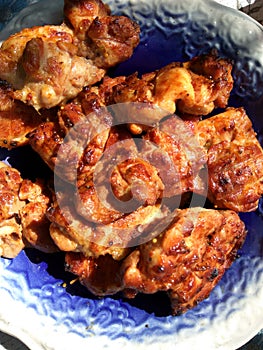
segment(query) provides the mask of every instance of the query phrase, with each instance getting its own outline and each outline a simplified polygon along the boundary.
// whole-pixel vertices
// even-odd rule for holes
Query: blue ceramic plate
[[[238,258],[208,298],[193,309],[179,317],[169,316],[169,303],[162,294],[151,296],[140,296],[131,302],[117,297],[99,299],[92,297],[81,285],[69,283],[72,277],[64,272],[62,254],[46,255],[33,250],[24,251],[14,260],[0,259],[0,328],[18,337],[32,349],[58,350],[79,349],[177,349],[208,349],[233,350],[245,343],[263,327],[263,221],[260,208],[256,213],[242,214],[248,230],[248,236]],[[235,10],[228,9],[210,0],[114,0],[108,2],[115,14],[126,14],[139,22],[142,30],[141,43],[131,59],[117,68],[113,74],[128,74],[137,70],[141,73],[154,70],[172,61],[185,60],[216,48],[221,55],[233,59],[235,84],[229,106],[244,106],[252,120],[261,142],[263,135],[263,119],[261,115],[263,108],[263,32],[261,27],[251,19]],[[29,5],[24,1],[1,1],[2,28],[1,39],[22,27],[47,23],[58,23],[62,17],[62,1],[45,0]],[[9,156],[9,162],[21,170],[24,177],[29,175],[34,167],[40,175],[45,169],[36,155],[26,156],[30,150],[21,149],[10,152],[1,150],[1,160]],[[11,19],[11,15],[19,11],[18,15]]]

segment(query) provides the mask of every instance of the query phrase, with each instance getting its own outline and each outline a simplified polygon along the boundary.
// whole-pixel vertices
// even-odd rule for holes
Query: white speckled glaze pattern
[[[90,349],[165,349],[204,349],[233,350],[242,345],[263,327],[263,211],[260,205],[258,212],[240,215],[246,224],[248,231],[247,239],[237,259],[211,294],[209,298],[201,303],[197,307],[178,317],[170,317],[167,300],[161,295],[140,297],[132,301],[123,300],[119,297],[99,299],[93,297],[78,284],[70,285],[66,288],[62,287],[63,282],[69,282],[71,276],[63,272],[63,258],[60,254],[50,256],[34,251],[23,252],[14,260],[0,259],[0,328],[20,338],[33,350],[43,349],[47,350]],[[141,43],[130,60],[120,65],[112,74],[128,74],[136,70],[140,72],[150,71],[174,60],[186,60],[194,56],[216,48],[220,54],[233,60],[235,84],[229,105],[245,107],[254,124],[260,140],[263,141],[263,120],[261,116],[263,108],[263,32],[262,27],[248,17],[234,10],[225,8],[211,0],[107,0],[115,14],[126,14],[139,22],[142,30]],[[5,28],[1,35],[1,39],[12,31],[18,30],[22,27],[38,24],[55,23],[61,20],[63,1],[45,1],[32,4],[23,10],[7,24],[2,21]],[[23,170],[28,164],[23,156],[23,150],[9,152],[0,149],[1,160],[9,156],[9,161]],[[21,1],[17,11],[22,9],[27,3]]]

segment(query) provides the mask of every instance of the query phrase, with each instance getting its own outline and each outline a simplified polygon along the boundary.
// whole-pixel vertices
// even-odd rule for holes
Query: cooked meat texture
[[[82,254],[66,253],[66,269],[79,277],[80,282],[94,294],[98,296],[105,296],[122,291],[126,297],[132,298],[138,293],[152,294],[161,291],[167,292],[170,297],[173,314],[178,315],[193,307],[208,296],[226,271],[231,265],[235,258],[238,250],[242,245],[246,235],[244,224],[234,211],[221,211],[199,208],[192,209],[179,210],[171,225],[155,238],[137,247],[123,260],[115,261],[109,254],[102,257],[86,257]]]
[[[74,42],[74,33],[65,25],[59,26],[45,26],[41,27],[27,28],[12,36],[3,43],[0,52],[0,60],[2,69],[0,69],[0,78],[8,81],[15,88],[14,95],[15,98],[33,106],[37,110],[44,108],[50,108],[60,104],[69,99],[74,97],[81,91],[84,86],[93,84],[99,81],[105,75],[105,70],[97,67],[92,61],[77,55],[77,48]]]
[[[206,166],[207,156],[206,151],[199,143],[191,127],[178,117],[173,116],[161,121],[155,128],[149,128],[143,138],[146,142],[143,143],[142,151],[143,157],[158,169],[158,173],[164,184],[163,197],[171,197],[181,195],[187,192],[196,192],[202,194],[206,191],[206,178],[202,179],[200,176],[200,170]]]
[[[9,258],[13,258],[18,255],[21,250],[26,246],[34,247],[45,252],[53,252],[57,250],[49,235],[49,223],[45,215],[49,202],[49,198],[46,193],[45,186],[39,182],[34,183],[29,180],[23,180],[17,170],[0,161],[0,199],[1,203],[0,218],[0,255]]]
[[[104,107],[108,102],[113,86],[122,80],[122,78],[111,79],[105,76],[103,83],[98,87],[85,88],[76,98],[62,107],[58,113],[58,119],[51,122],[47,122],[43,123],[28,135],[30,145],[41,157],[49,166],[53,170],[54,170],[58,155],[58,150],[60,153],[60,159],[56,166],[56,173],[61,175],[64,180],[72,181],[76,176],[76,163],[80,160],[86,145],[90,139],[90,144],[89,153],[86,149],[86,158],[85,163],[91,166],[95,164],[101,155],[112,123],[112,117]],[[70,134],[65,140],[65,138],[70,132]],[[63,144],[63,148],[59,147]]]
[[[10,149],[22,146],[28,144],[28,139],[27,135],[31,132],[47,119],[52,120],[53,116],[56,112],[52,110],[42,110],[41,114],[36,112],[34,108],[25,104],[18,100],[14,100],[13,96],[13,92],[11,87],[3,83],[0,86],[0,146],[5,148]]]
[[[123,215],[120,219],[106,225],[97,224],[93,224],[85,219],[77,213],[73,199],[73,195],[69,195],[71,189],[67,187],[65,193],[57,193],[57,198],[47,212],[48,219],[52,222],[50,231],[52,238],[61,251],[82,252],[87,257],[91,257],[98,258],[99,256],[109,254],[116,260],[122,259],[130,252],[130,248],[138,244],[142,241],[159,233],[161,229],[168,219],[171,220],[168,209],[166,207],[159,205],[140,207],[132,213]]]
[[[110,255],[101,256],[97,259],[91,258],[86,258],[83,254],[75,253],[67,253],[65,259],[66,266],[66,270],[78,276],[80,282],[90,291],[95,295],[100,296],[111,295],[116,293],[122,289],[122,281],[120,272],[120,268],[121,262],[113,259]]]
[[[132,54],[134,49],[139,43],[139,26],[134,22],[124,16],[106,16],[108,17],[97,18],[95,19],[88,30],[85,44],[82,54],[84,55],[93,61],[97,67],[104,68],[109,68],[114,66],[120,62],[129,58]]]
[[[121,127],[115,127],[111,129],[108,139],[102,152],[100,161],[95,164],[95,167],[88,166],[86,151],[90,155],[89,146],[85,151],[83,158],[83,166],[78,176],[77,187],[78,185],[78,195],[75,203],[78,213],[88,220],[97,223],[107,224],[120,218],[126,213],[131,212],[141,206],[154,205],[162,196],[163,184],[157,173],[156,169],[150,164],[139,157],[138,151],[135,143],[128,131]]]
[[[246,234],[244,224],[234,211],[221,211],[198,208],[180,210],[170,227],[154,239],[134,250],[124,261],[121,267],[122,271],[123,287],[127,297],[133,297],[138,293],[152,294],[158,291],[167,291],[171,300],[172,311],[174,315],[180,314],[195,306],[199,302],[208,297],[212,290],[235,259],[237,251],[244,241]]]
[[[61,144],[63,143],[64,135],[60,128],[59,124],[54,121],[52,122],[48,122],[42,123],[37,127],[30,133],[28,135],[28,141],[33,150],[36,151],[47,165],[54,171],[58,151]]]
[[[19,195],[20,199],[25,200],[26,204],[21,208],[20,212],[20,216],[24,241],[25,241],[27,246],[30,246],[44,252],[48,253],[52,253],[58,251],[58,249],[51,238],[50,233],[49,235],[50,222],[47,218],[46,213],[51,201],[51,194],[48,189],[47,184],[43,181],[39,180],[34,183],[29,180],[23,180],[20,188]]]
[[[101,80],[108,68],[129,58],[139,42],[139,26],[126,17],[108,15],[108,8],[103,5],[100,0],[84,0],[86,1],[65,2],[66,17],[70,27],[64,23],[58,26],[49,25],[24,29],[20,32],[9,37],[2,45],[0,52],[0,78],[9,82],[15,89],[14,94],[15,98],[33,106],[37,110],[44,108],[50,108],[62,104],[69,99],[73,98],[86,86],[92,85]],[[81,13],[82,8],[87,9]]]
[[[189,69],[194,73],[198,75],[202,75],[207,78],[212,79],[214,83],[214,87],[213,87],[216,98],[215,103],[216,107],[224,108],[228,105],[229,96],[233,87],[233,79],[231,74],[232,70],[232,64],[229,60],[217,57],[217,53],[213,52],[212,54],[208,55],[201,55],[185,63],[184,66]]]
[[[72,27],[77,38],[78,38],[82,41],[85,41],[87,31],[90,27],[93,21],[97,18],[105,17],[109,15],[111,11],[108,6],[99,0],[89,0],[91,1],[83,0],[64,0],[64,13],[65,21],[68,25]]]
[[[112,16],[109,7],[98,0],[84,0],[80,1],[72,0],[65,0],[64,12],[66,21],[73,29],[76,36],[80,42],[78,46],[78,54],[86,57],[92,60],[98,67],[107,68],[111,67],[129,58],[132,54],[134,49],[139,43],[139,36],[140,30],[138,24],[132,21],[128,18],[124,16]]]
[[[12,258],[18,255],[20,251],[24,248],[24,244],[22,236],[22,230],[19,217],[19,212],[24,205],[24,201],[20,200],[19,195],[19,191],[22,181],[23,181],[18,171],[2,162],[0,162],[0,232],[0,255],[8,258]]]
[[[127,77],[125,81],[117,85],[113,97],[115,103],[132,102],[145,103],[146,112],[149,112],[149,106],[156,105],[163,110],[150,115],[151,119],[146,125],[150,122],[155,123],[167,114],[178,112],[179,114],[202,115],[208,115],[214,108],[219,107],[223,108],[227,106],[228,99],[233,86],[233,79],[231,75],[232,66],[227,60],[221,59],[214,55],[208,55],[197,57],[186,63],[181,63],[175,62],[168,65],[155,72],[144,74],[140,79],[136,73]],[[140,125],[141,113],[137,119],[136,113],[131,113],[129,122]],[[136,133],[143,131],[139,129]]]
[[[247,212],[256,210],[258,206],[258,202],[263,193],[263,151],[257,139],[251,122],[243,108],[230,108],[225,112],[197,123],[196,129],[200,144],[207,149],[208,157],[208,198],[217,208],[227,208],[241,212]]]

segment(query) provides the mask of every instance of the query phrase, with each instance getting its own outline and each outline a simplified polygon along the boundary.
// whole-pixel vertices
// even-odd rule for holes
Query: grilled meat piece
[[[47,219],[46,212],[51,202],[51,194],[46,183],[42,180],[38,180],[34,183],[26,179],[22,181],[19,193],[20,199],[25,200],[25,205],[21,209],[19,213],[22,227],[23,238],[27,247],[32,247],[44,252],[49,253],[57,252],[58,248],[54,243],[49,233],[50,221]]]
[[[164,184],[163,197],[171,197],[181,195],[187,192],[194,192],[202,194],[206,191],[206,177],[200,178],[200,171],[205,167],[207,159],[206,151],[199,143],[192,129],[188,124],[176,116],[172,116],[160,122],[156,127],[148,129],[143,138],[146,142],[143,143],[142,151],[143,157],[158,169],[158,173]]]
[[[62,251],[81,252],[87,257],[92,257],[97,258],[102,255],[110,255],[116,260],[121,260],[130,252],[130,248],[140,243],[157,235],[165,225],[167,220],[171,220],[170,213],[166,207],[158,204],[151,206],[140,207],[132,212],[124,215],[120,218],[106,225],[98,224],[94,224],[86,220],[77,213],[73,199],[73,195],[71,195],[70,188],[67,188],[67,194],[57,194],[57,198],[47,212],[48,219],[52,222],[50,232],[53,239],[56,244]]]
[[[54,111],[52,110],[47,111],[45,110],[41,111],[41,114],[38,114],[34,108],[25,104],[20,101],[14,100],[13,96],[13,92],[10,86],[4,83],[5,82],[0,82],[0,146],[5,148],[10,149],[26,145],[28,142],[27,134],[32,131],[42,123],[48,119],[52,120]]]
[[[38,111],[42,108],[50,108],[61,104],[74,97],[86,86],[92,85],[101,80],[108,68],[129,58],[139,42],[139,27],[128,18],[120,16],[110,16],[107,6],[103,5],[100,0],[87,0],[79,2],[65,1],[66,18],[71,27],[64,23],[58,26],[49,25],[24,29],[20,32],[9,37],[2,45],[0,52],[0,78],[9,82],[13,86],[15,98],[33,106]],[[80,12],[84,7],[85,11]]]
[[[0,60],[1,64],[0,75],[1,79],[7,80],[15,88],[14,97],[19,100],[33,106],[37,110],[44,108],[50,108],[62,103],[67,99],[75,97],[82,89],[86,85],[91,85],[99,81],[105,75],[105,70],[95,66],[92,61],[77,55],[77,48],[74,42],[74,35],[73,31],[63,24],[60,26],[48,26],[29,28],[24,29],[20,32],[9,37],[2,45],[0,52]]]
[[[65,21],[67,25],[72,27],[77,38],[82,41],[85,41],[87,31],[93,22],[97,18],[105,17],[110,15],[110,11],[109,7],[100,0],[91,0],[87,2],[86,0],[64,0],[64,15]]]
[[[45,214],[49,204],[50,199],[45,190],[45,186],[39,182],[34,183],[29,180],[23,180],[17,170],[0,161],[0,199],[1,203],[0,216],[0,255],[8,258],[12,258],[18,255],[21,250],[26,246],[32,246],[42,251],[51,252],[58,251],[50,237],[48,229],[49,223],[46,218]]]
[[[221,211],[198,208],[183,210],[178,210],[173,222],[160,235],[137,247],[125,258],[118,262],[108,255],[98,258],[90,257],[88,258],[81,254],[67,253],[66,258],[66,269],[79,277],[80,282],[96,295],[103,296],[123,291],[124,295],[129,298],[133,298],[138,293],[152,294],[161,291],[167,292],[170,297],[173,314],[178,315],[193,307],[203,299],[207,298],[226,270],[233,262],[239,249],[243,243],[246,235],[244,224],[234,211]],[[104,273],[105,278],[101,278]]]
[[[149,113],[149,106],[154,105],[160,107],[162,111],[155,110],[155,114],[150,115],[151,120],[144,124],[157,123],[165,115],[177,112],[181,115],[186,114],[197,116],[209,114],[214,108],[219,107],[223,108],[227,106],[228,99],[233,86],[233,79],[231,75],[232,65],[227,60],[221,59],[213,54],[196,57],[191,61],[184,63],[174,62],[154,72],[144,74],[140,79],[136,73],[127,77],[125,81],[117,85],[114,89],[113,99],[115,103],[134,102],[145,104],[146,113]],[[142,113],[137,118],[136,113],[131,112],[130,121],[136,133],[141,133],[143,130],[143,126],[139,127],[141,123]],[[147,120],[147,114],[144,119]]]
[[[124,260],[122,267],[124,291],[127,297],[134,297],[138,292],[151,294],[160,291],[167,291],[170,296],[173,314],[178,315],[193,307],[199,302],[208,297],[212,290],[221,278],[225,271],[235,259],[237,251],[243,243],[246,233],[244,225],[235,212],[231,211],[220,211],[197,208],[193,208],[180,211],[169,228],[153,240],[137,248]]]
[[[263,193],[263,151],[257,139],[250,120],[243,108],[230,108],[225,112],[220,114],[199,122],[196,126],[196,132],[200,145],[204,147],[207,151],[208,157],[207,168],[208,166],[208,198],[217,208],[226,208],[241,212],[247,212],[256,210],[258,206],[258,202]]]
[[[24,201],[20,200],[19,195],[19,191],[22,181],[22,179],[18,171],[14,169],[2,162],[0,162],[0,233],[0,255],[9,258],[13,258],[24,248],[24,244],[22,236],[22,229],[20,224],[19,213],[21,209],[24,205]]]

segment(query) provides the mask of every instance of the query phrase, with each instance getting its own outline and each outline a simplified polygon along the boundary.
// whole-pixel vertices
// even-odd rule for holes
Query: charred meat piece
[[[144,74],[140,79],[136,73],[127,77],[125,81],[117,85],[114,89],[113,99],[115,103],[132,102],[144,103],[147,109],[152,105],[156,105],[162,109],[163,113],[156,113],[155,117],[151,115],[153,124],[157,122],[166,115],[176,112],[180,114],[201,115],[207,115],[212,112],[214,108],[219,107],[223,108],[227,106],[228,99],[233,86],[233,79],[231,75],[232,67],[231,63],[212,54],[198,57],[186,63],[174,62],[154,72]],[[140,121],[136,119],[136,113],[130,117],[131,123],[139,124]]]
[[[175,115],[161,121],[155,128],[149,128],[143,137],[144,141],[142,151],[144,158],[158,169],[158,173],[164,184],[163,197],[170,197],[177,196],[187,192],[194,192],[202,194],[206,191],[206,178],[202,179],[199,172],[206,166],[207,156],[206,151],[203,147],[199,145],[198,139],[189,125]]]
[[[231,265],[235,258],[238,250],[243,243],[246,233],[244,225],[235,212],[231,211],[221,211],[198,208],[193,208],[179,211],[172,224],[159,236],[134,250],[124,261],[121,268],[123,275],[123,287],[127,297],[133,297],[138,293],[154,293],[158,291],[166,291],[170,296],[173,314],[178,315],[193,307],[199,302],[208,297],[210,293],[221,278],[227,268]]]
[[[0,82],[0,146],[5,148],[10,149],[26,145],[28,141],[27,135],[40,125],[42,123],[47,120],[52,120],[54,114],[55,116],[57,111],[51,110],[42,110],[40,115],[34,108],[25,104],[18,100],[14,100],[13,95],[13,91],[10,86],[4,83],[5,82]]]
[[[127,256],[131,248],[148,239],[152,238],[160,232],[167,219],[171,220],[170,213],[166,207],[158,204],[151,206],[140,207],[131,213],[125,213],[118,219],[105,225],[99,224],[94,224],[86,220],[77,213],[72,196],[68,196],[70,189],[67,189],[67,195],[58,193],[57,198],[47,212],[47,217],[52,222],[50,232],[52,238],[61,251],[81,252],[87,257],[97,258],[103,255],[111,255],[114,260],[120,260]]]
[[[226,112],[207,119],[200,122],[196,125],[196,132],[200,145],[204,147],[207,151],[208,157],[207,168],[208,166],[208,198],[217,208],[228,208],[236,211],[245,212],[253,211],[257,209],[259,200],[263,193],[263,151],[257,139],[250,120],[243,108],[229,108]]]
[[[0,78],[9,82],[15,90],[14,97],[32,106],[38,111],[42,108],[50,108],[62,104],[66,101],[75,97],[81,91],[83,87],[92,85],[101,80],[108,68],[129,58],[132,54],[134,49],[139,44],[139,26],[127,18],[120,16],[111,16],[107,7],[99,0],[87,0],[83,1],[65,1],[65,15],[67,24],[64,22],[59,26],[49,25],[24,29],[20,32],[9,37],[2,45],[0,52]]]
[[[46,191],[46,186],[40,182],[33,183],[29,180],[23,180],[17,170],[2,162],[0,164],[0,192],[1,196],[0,225],[0,255],[8,258],[12,258],[18,255],[21,250],[26,246],[34,247],[45,252],[51,252],[58,251],[49,234],[49,223],[46,217],[46,211],[50,203],[50,198]]]
[[[171,300],[172,311],[174,315],[178,315],[193,307],[198,303],[209,296],[212,290],[235,259],[238,250],[242,245],[246,235],[244,224],[234,211],[221,211],[198,208],[182,210],[178,210],[173,222],[159,235],[134,249],[129,256],[118,262],[108,255],[99,258],[91,257],[86,257],[82,254],[67,253],[66,258],[66,269],[78,276],[80,282],[96,295],[103,296],[123,291],[124,295],[129,298],[133,298],[138,293],[152,294],[161,291],[167,292]]]

